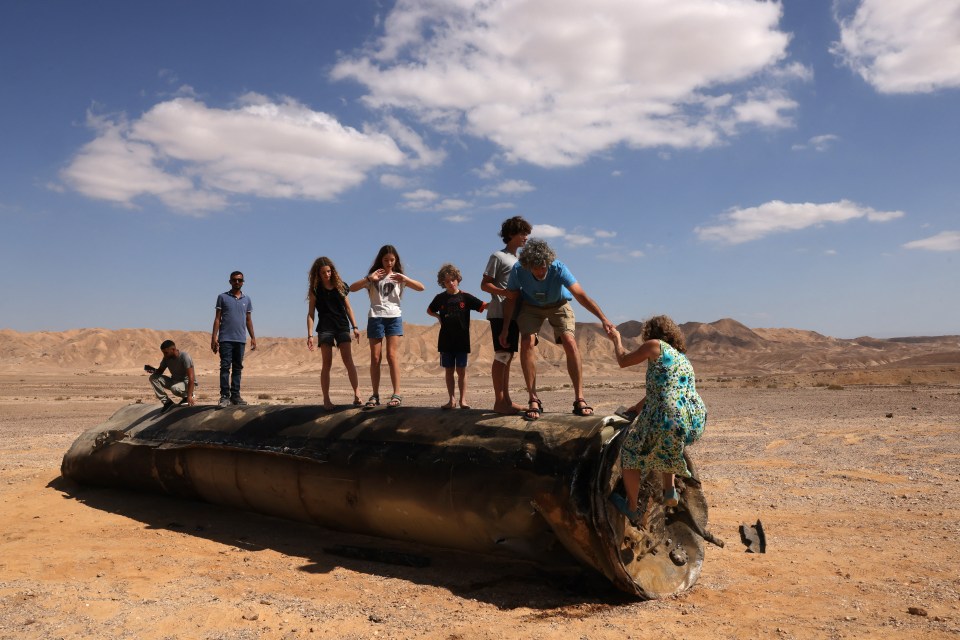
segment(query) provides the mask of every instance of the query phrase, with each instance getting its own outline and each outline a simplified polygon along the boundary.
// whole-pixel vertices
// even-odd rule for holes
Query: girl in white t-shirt
[[[372,394],[365,404],[363,409],[371,409],[380,404],[379,392],[383,343],[386,339],[386,353],[393,393],[386,405],[391,408],[399,407],[403,401],[400,393],[400,369],[398,355],[399,341],[403,334],[400,303],[404,288],[409,287],[416,291],[424,291],[424,285],[404,274],[398,252],[393,245],[383,245],[365,277],[350,285],[350,291],[355,292],[367,288],[371,304],[368,316],[367,334],[371,355],[370,371],[372,387]]]

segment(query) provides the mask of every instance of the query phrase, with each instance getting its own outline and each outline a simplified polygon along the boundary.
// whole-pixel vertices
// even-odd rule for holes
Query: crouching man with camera
[[[146,364],[144,368],[150,375],[150,382],[158,399],[162,405],[161,414],[169,411],[172,407],[185,404],[192,406],[196,403],[194,393],[196,385],[194,363],[188,352],[178,350],[173,340],[166,340],[159,346],[164,358],[156,368]],[[168,391],[182,400],[176,404],[167,394]],[[169,370],[170,375],[163,375],[164,370]]]

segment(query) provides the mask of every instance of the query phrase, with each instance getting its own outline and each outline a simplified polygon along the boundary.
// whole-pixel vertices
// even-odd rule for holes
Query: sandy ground
[[[699,583],[687,593],[660,601],[633,601],[599,582],[551,576],[527,565],[349,535],[213,506],[130,492],[76,486],[59,478],[60,459],[77,435],[137,398],[152,403],[145,377],[61,375],[27,377],[4,375],[0,377],[0,638],[443,638],[943,638],[960,636],[960,582],[956,541],[960,527],[960,386],[944,385],[812,387],[701,385],[711,415],[704,439],[693,449],[711,508],[710,529],[727,543],[726,548],[709,547]],[[247,373],[244,396],[254,402],[317,402],[317,377],[259,377]],[[341,544],[401,550],[429,558],[429,566],[418,568],[339,556],[323,551]],[[606,414],[635,397],[636,372],[608,381],[589,380],[588,399]],[[405,403],[430,407],[443,402],[440,380],[408,381]],[[767,554],[746,554],[737,527],[760,519],[767,533]],[[547,411],[569,411],[570,392],[559,378],[543,396]],[[473,406],[490,406],[487,380],[476,372]],[[346,403],[349,395],[340,389],[334,399]]]

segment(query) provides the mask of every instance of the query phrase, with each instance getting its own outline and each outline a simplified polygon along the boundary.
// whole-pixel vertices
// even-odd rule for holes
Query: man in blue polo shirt
[[[569,300],[575,299],[601,321],[604,331],[609,334],[615,327],[605,316],[595,301],[589,297],[566,266],[556,258],[556,254],[544,240],[534,239],[528,241],[509,275],[504,306],[504,318],[511,317],[517,304],[521,304],[517,319],[520,335],[521,366],[529,395],[529,404],[524,416],[528,420],[537,420],[544,411],[536,389],[535,347],[538,333],[544,321],[549,321],[557,343],[563,347],[574,392],[573,414],[585,416],[593,415],[593,410],[583,397],[582,363],[575,337],[575,317]],[[500,335],[501,344],[506,347],[508,343],[508,328],[504,327]]]
[[[247,332],[249,331],[251,351],[257,348],[252,319],[252,303],[250,298],[241,292],[244,281],[243,273],[235,270],[230,276],[231,290],[218,295],[211,339],[211,348],[214,354],[220,353],[220,399],[217,407],[248,404],[240,395],[240,386]]]

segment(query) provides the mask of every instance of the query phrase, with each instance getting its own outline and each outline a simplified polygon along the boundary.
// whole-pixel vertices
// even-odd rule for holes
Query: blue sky
[[[28,331],[87,327],[210,330],[215,297],[234,268],[244,271],[259,336],[304,336],[306,273],[314,257],[328,255],[348,281],[363,276],[382,243],[396,244],[407,272],[428,288],[404,295],[404,318],[423,325],[440,264],[453,261],[464,272],[463,288],[475,294],[503,218],[526,216],[615,323],[666,312],[682,323],[732,317],[752,327],[795,327],[840,337],[960,334],[960,0],[643,0],[385,1],[159,2],[36,0],[0,4],[0,327]],[[359,317],[369,308],[363,295],[351,297]],[[578,320],[594,318],[577,306]]]

